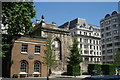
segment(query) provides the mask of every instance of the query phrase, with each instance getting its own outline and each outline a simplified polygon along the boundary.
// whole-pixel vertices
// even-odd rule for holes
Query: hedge
[[[79,76],[80,74],[80,65],[67,65],[67,74],[71,76]]]
[[[95,72],[96,75],[100,75],[101,71],[101,65],[99,64],[88,64],[88,72],[90,75],[94,75],[94,72],[96,69],[96,74]]]
[[[112,64],[88,64],[88,71],[90,75],[94,75],[94,72],[92,71],[96,70],[97,71],[96,75],[101,75],[99,74],[106,75],[114,75],[116,73],[115,68],[116,67]]]
[[[103,75],[114,75],[116,73],[115,68],[115,66],[111,64],[104,64],[102,65],[101,66],[101,70]]]

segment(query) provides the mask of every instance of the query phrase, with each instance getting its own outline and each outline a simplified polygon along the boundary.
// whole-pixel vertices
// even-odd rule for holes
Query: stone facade
[[[13,43],[12,53],[10,54],[12,54],[11,59],[11,64],[12,62],[10,72],[10,77],[40,77],[47,76],[47,67],[43,64],[44,60],[43,56],[45,56],[44,53],[46,42],[47,41],[46,38],[38,37],[33,36],[35,37],[28,36],[30,37],[26,36],[23,36],[18,38],[14,38]],[[36,52],[37,50],[37,54]]]
[[[60,74],[67,71],[66,70],[67,68],[66,69],[67,62],[66,64],[67,58],[69,55],[70,47],[72,43],[72,36],[71,38],[69,30],[63,29],[58,28],[54,23],[52,24],[46,24],[44,20],[43,20],[39,23],[37,23],[33,29],[32,35],[42,36],[47,38],[50,37],[51,37],[53,42],[54,48],[54,53],[56,56],[57,65],[54,66],[52,72],[56,74]]]

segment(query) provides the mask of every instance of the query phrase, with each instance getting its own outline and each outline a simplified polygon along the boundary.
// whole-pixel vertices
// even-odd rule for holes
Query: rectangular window
[[[112,54],[111,56],[107,56],[107,59],[113,59],[113,58]]]
[[[80,48],[82,48],[82,44],[80,44]]]
[[[80,38],[80,42],[82,42],[82,38]]]
[[[28,45],[26,44],[22,44],[22,47],[21,52],[23,53],[27,53],[28,51]]]
[[[104,43],[105,41],[106,40],[102,39],[101,42]]]
[[[40,54],[40,46],[35,46],[35,54]]]
[[[112,49],[108,50],[107,49],[107,53],[112,53]]]
[[[106,31],[110,30],[111,28],[109,25],[107,28],[106,26]]]
[[[114,24],[113,27],[114,28],[118,28],[118,24]]]
[[[97,51],[99,48],[99,46],[97,46]]]
[[[107,32],[106,35],[107,36],[111,36],[112,33],[111,32]]]
[[[102,45],[102,49],[106,48],[105,47],[105,45]]]
[[[117,19],[115,18],[111,20],[114,22],[117,22]]]
[[[95,45],[94,48],[95,50]]]
[[[92,40],[90,38],[90,43],[92,43]]]
[[[96,43],[98,46],[98,41],[96,39]]]
[[[107,42],[112,41],[112,40],[111,36],[110,38],[107,38],[106,40]]]
[[[119,46],[120,44],[120,42],[116,42],[115,45],[115,46]]]
[[[101,54],[105,54],[105,50],[101,52],[103,53]]]
[[[112,47],[112,43],[108,44],[107,43],[107,47]]]
[[[80,30],[80,34],[81,36],[81,32]]]
[[[101,29],[101,32],[104,32],[104,29]]]
[[[103,60],[107,59],[105,58],[107,57],[103,56]]]
[[[100,26],[103,27],[104,23],[102,22],[100,22]]]
[[[95,44],[95,40],[93,40],[93,44]]]
[[[87,57],[85,57],[85,61],[89,61],[89,58]]]
[[[87,43],[88,43],[88,39],[84,39],[84,42]]]
[[[106,21],[106,25],[110,24],[110,20],[108,21]]]
[[[101,37],[104,37],[104,34],[101,34]]]
[[[114,39],[117,40],[119,39],[119,36],[114,36]]]
[[[89,36],[91,36],[91,33],[89,33]]]
[[[114,34],[118,34],[118,30],[114,30],[113,32]]]
[[[92,45],[90,45],[90,49],[92,49]]]
[[[88,54],[90,52],[88,50],[84,50],[84,54]]]
[[[91,50],[90,53],[91,55],[93,52],[93,50]]]
[[[88,48],[88,45],[84,45],[84,48]]]

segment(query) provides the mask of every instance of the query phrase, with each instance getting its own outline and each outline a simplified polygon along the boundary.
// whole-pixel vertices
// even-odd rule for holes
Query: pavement
[[[92,75],[82,75],[78,76],[74,77],[76,76],[71,76],[59,75],[51,75],[50,78],[81,78],[90,77]]]
[[[51,75],[50,77],[49,75],[49,80],[81,80],[82,78],[89,77],[91,75],[87,75],[75,76],[77,77],[73,76],[67,76],[63,75],[65,76],[61,75]],[[3,78],[0,80],[46,80],[47,77],[29,77],[27,78]]]

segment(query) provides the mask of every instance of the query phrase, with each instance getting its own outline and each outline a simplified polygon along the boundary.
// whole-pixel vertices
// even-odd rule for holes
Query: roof
[[[65,29],[58,28],[56,25],[52,24],[46,24],[45,22],[43,26],[42,23],[40,24],[36,24],[36,25],[33,29],[34,32],[35,30],[39,29],[40,25],[42,29],[48,29],[56,31],[65,32],[67,32],[68,34],[69,30]]]
[[[35,39],[38,40],[47,41],[47,38],[39,36],[29,35],[24,35],[20,36],[15,36],[15,38],[20,38],[18,37],[25,38]]]

